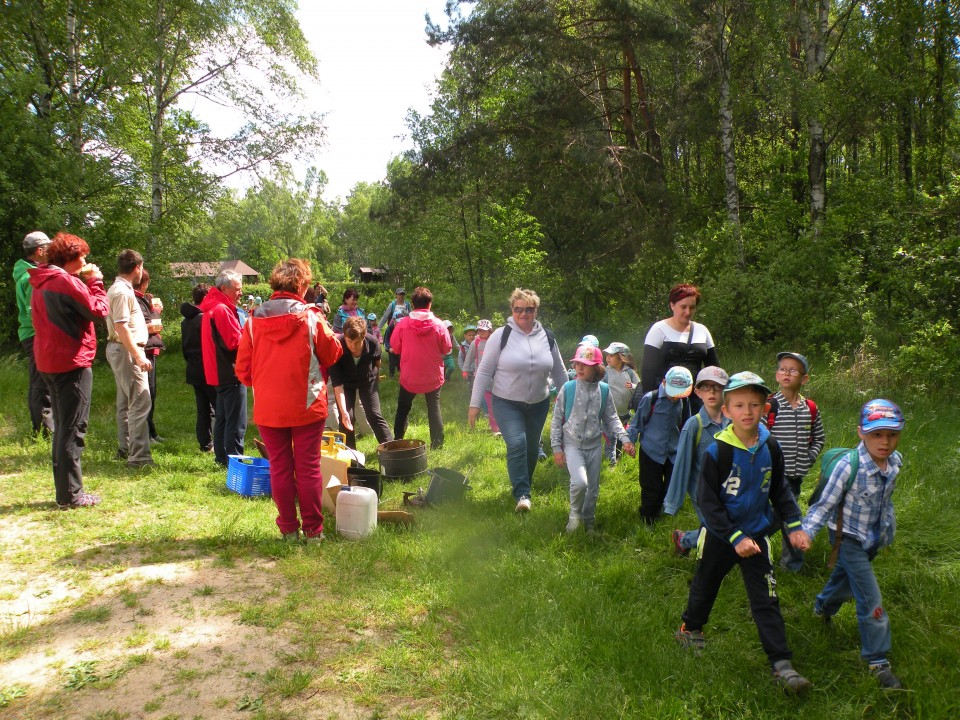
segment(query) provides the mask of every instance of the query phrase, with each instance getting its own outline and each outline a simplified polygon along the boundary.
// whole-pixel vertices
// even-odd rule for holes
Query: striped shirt
[[[789,478],[804,477],[813,465],[825,445],[825,436],[821,414],[818,410],[816,420],[812,422],[810,409],[803,395],[798,395],[798,403],[796,407],[792,407],[779,390],[772,396],[771,401],[779,404],[774,425],[769,430],[782,448],[785,466],[785,476]]]

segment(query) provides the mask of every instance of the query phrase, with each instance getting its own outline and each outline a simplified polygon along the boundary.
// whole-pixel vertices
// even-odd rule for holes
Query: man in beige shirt
[[[115,377],[118,433],[118,458],[127,460],[128,468],[140,468],[154,465],[150,449],[149,432],[147,420],[151,405],[147,374],[152,365],[145,355],[144,348],[148,335],[146,323],[133,289],[140,282],[144,258],[136,251],[127,248],[118,255],[118,275],[107,293],[109,312],[107,319],[108,340],[106,356]]]

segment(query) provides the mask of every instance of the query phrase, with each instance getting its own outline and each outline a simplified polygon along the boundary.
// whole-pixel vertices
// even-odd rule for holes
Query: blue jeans
[[[549,408],[549,397],[537,403],[528,403],[504,399],[493,394],[493,410],[506,446],[507,456],[507,470],[513,489],[514,500],[530,496],[533,472],[537,465],[541,436]]]
[[[858,624],[861,637],[861,655],[868,663],[877,663],[885,660],[891,645],[891,631],[888,616],[883,608],[879,586],[871,564],[876,552],[868,552],[864,550],[860,541],[848,536],[843,536],[836,565],[826,584],[815,600],[815,609],[826,617],[830,617],[838,612],[843,603],[851,598],[855,600]],[[831,531],[831,543],[834,536]]]

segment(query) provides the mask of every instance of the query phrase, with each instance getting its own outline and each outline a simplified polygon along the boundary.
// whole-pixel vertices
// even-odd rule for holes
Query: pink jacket
[[[443,385],[444,378],[443,365],[443,356],[452,351],[452,344],[449,333],[443,323],[428,310],[414,310],[409,316],[398,321],[390,337],[391,351],[401,356],[400,373],[400,384],[411,393],[425,393],[435,391]]]

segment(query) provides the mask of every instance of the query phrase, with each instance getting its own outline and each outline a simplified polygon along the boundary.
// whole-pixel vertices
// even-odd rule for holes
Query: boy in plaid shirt
[[[830,529],[831,541],[839,531],[841,539],[835,567],[823,590],[815,597],[814,612],[828,621],[848,599],[854,598],[861,640],[861,654],[883,688],[898,689],[902,686],[886,658],[891,646],[891,631],[888,616],[883,607],[878,583],[871,564],[879,549],[891,543],[895,532],[895,519],[892,501],[896,478],[902,465],[902,457],[896,450],[904,424],[904,417],[899,407],[889,400],[877,399],[865,404],[861,411],[858,432],[861,441],[856,450],[858,458],[856,476],[851,480],[851,458],[845,456],[838,460],[824,488],[820,500],[810,508],[803,522],[803,529],[811,539],[825,523]]]

